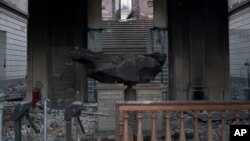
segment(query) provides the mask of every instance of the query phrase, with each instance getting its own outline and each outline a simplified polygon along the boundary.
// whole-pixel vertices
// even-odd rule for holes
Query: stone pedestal
[[[162,83],[147,83],[143,84],[137,84],[134,88],[136,91],[136,100],[139,101],[162,101],[163,99],[163,91],[165,87],[164,86]],[[148,113],[144,113],[143,118],[143,130],[147,135],[147,131],[149,135],[150,133],[152,128],[151,127],[151,114],[150,112]],[[160,111],[157,115],[157,129],[158,133],[160,133],[164,131],[163,128],[163,113],[161,112]]]
[[[115,105],[116,101],[124,101],[124,91],[127,87],[123,84],[96,84],[98,85],[94,88],[97,90],[97,111],[104,114],[109,114],[109,116],[98,116],[97,127],[97,132],[114,132],[115,130]]]

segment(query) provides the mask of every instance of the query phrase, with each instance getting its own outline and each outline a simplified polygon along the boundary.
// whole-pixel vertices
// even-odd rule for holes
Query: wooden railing
[[[138,101],[129,102],[118,102],[116,108],[116,139],[119,141],[131,141],[135,140],[139,141],[143,141],[143,130],[142,125],[147,123],[143,123],[143,112],[151,112],[151,141],[157,141],[157,129],[156,125],[157,115],[156,113],[160,112],[164,112],[165,122],[164,121],[165,130],[164,141],[172,141],[171,132],[171,113],[178,113],[179,115],[179,123],[179,141],[186,141],[185,132],[185,113],[189,111],[193,112],[192,118],[193,116],[193,141],[199,141],[200,139],[199,134],[199,130],[205,130],[203,129],[199,129],[199,112],[203,111],[207,111],[207,141],[213,141],[213,135],[212,112],[217,111],[221,112],[221,126],[220,140],[225,141],[229,140],[228,135],[228,129],[226,124],[227,116],[228,111],[232,111],[234,114],[235,125],[240,123],[240,112],[244,110],[250,111],[250,102],[204,102],[206,101],[198,102],[166,102]],[[129,116],[131,112],[136,112],[136,120],[137,130],[136,137],[134,140],[132,133],[130,123]]]

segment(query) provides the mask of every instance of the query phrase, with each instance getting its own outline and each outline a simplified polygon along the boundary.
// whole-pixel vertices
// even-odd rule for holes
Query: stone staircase
[[[150,30],[153,26],[153,21],[151,20],[143,20],[138,21],[104,21],[102,22],[102,26],[105,30],[102,31],[102,37],[101,35],[102,45],[102,51],[103,51],[110,54],[120,54],[135,53],[137,54],[146,53],[147,46],[149,42],[147,41],[152,37],[148,37],[150,36]]]
[[[161,48],[159,44],[157,44],[157,34],[150,29],[152,29],[154,25],[153,20],[141,20],[137,21],[133,20],[133,21],[129,20],[131,21],[102,21],[102,28],[105,30],[102,30],[101,35],[101,45],[102,51],[108,54],[142,54],[156,52],[162,50],[159,48]],[[165,99],[167,99],[168,91],[168,60],[167,58],[166,62],[163,67],[163,73],[159,73],[152,82],[162,82],[166,88],[163,93],[164,100]],[[95,101],[96,97],[94,97],[95,93],[93,87],[99,82],[89,79],[88,82],[88,89],[89,97],[93,97],[92,101]],[[168,52],[163,52],[166,53]]]
[[[151,53],[157,51],[161,51],[160,46],[161,45],[157,44],[158,37],[157,39],[157,33],[153,32],[152,32],[151,28],[152,29],[154,25],[153,20],[141,20],[137,21],[133,20],[134,21],[103,21],[102,24],[102,28],[106,30],[102,31],[101,41],[102,43],[102,51],[109,54],[138,54]],[[168,86],[168,60],[167,58],[166,62],[163,67],[163,73],[158,74],[153,82],[163,82],[166,87],[166,90],[164,90],[164,100],[167,96]],[[167,49],[163,52],[167,54]]]

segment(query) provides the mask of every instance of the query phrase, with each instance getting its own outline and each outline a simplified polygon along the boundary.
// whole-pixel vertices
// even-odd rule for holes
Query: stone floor
[[[48,109],[47,124],[48,127],[47,131],[48,137],[48,141],[64,141],[65,139],[65,135],[66,131],[65,130],[66,124],[64,120],[64,110]],[[27,120],[24,119],[22,122],[22,136],[24,141],[42,141],[43,139],[43,121],[44,113],[43,115],[43,110],[39,108],[35,108],[30,111],[30,115],[35,125],[40,132],[37,135],[31,127]],[[74,140],[79,140],[83,138],[86,139],[87,137],[89,141],[91,140],[95,141],[93,134],[95,131],[96,124],[97,118],[95,115],[91,115],[81,114],[80,118],[84,127],[86,134],[84,137],[82,133],[81,134],[80,128],[75,119],[73,117],[73,121],[72,132]],[[18,102],[5,102],[5,106],[3,118],[3,141],[13,141],[14,139],[14,123],[11,117],[12,112],[14,108],[14,105]],[[88,112],[95,112],[96,110],[96,104],[90,104],[86,107],[85,111]]]
[[[98,136],[96,133],[96,129],[97,119],[96,115],[90,115],[82,114],[80,118],[84,127],[86,134],[84,135],[82,134],[78,125],[77,124],[75,119],[73,119],[73,126],[72,133],[74,141],[114,141],[114,135],[106,136]],[[48,109],[48,121],[47,119],[48,127],[47,131],[48,133],[48,141],[65,141],[65,131],[64,110]],[[23,120],[22,133],[23,141],[43,141],[43,110],[38,108],[31,110],[30,114],[35,125],[39,129],[40,133],[36,134],[29,124],[27,120]],[[11,116],[14,106],[17,102],[5,102],[5,107],[3,119],[3,141],[14,141],[14,123]],[[214,141],[220,141],[221,125],[221,112],[213,112],[213,131]],[[193,112],[185,112],[185,130],[187,141],[191,141],[193,138]],[[199,131],[201,141],[208,139],[207,138],[207,112],[199,112],[199,129],[203,129]],[[172,133],[171,131],[173,141],[177,141],[179,136],[179,122],[177,114],[173,113],[171,117],[171,123]],[[241,124],[249,125],[250,113],[246,111],[241,111]],[[234,124],[234,116],[235,116],[233,112],[227,112],[227,127],[228,129],[230,124]],[[89,112],[96,112],[96,104],[89,104],[84,111]],[[159,137],[162,141],[165,137]]]

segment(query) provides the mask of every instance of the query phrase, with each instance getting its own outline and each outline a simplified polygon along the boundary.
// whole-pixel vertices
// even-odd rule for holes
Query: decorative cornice
[[[8,16],[13,18],[22,22],[27,23],[27,18],[17,15],[14,13],[9,11],[4,8],[0,7],[0,13],[2,13]]]
[[[16,7],[14,7],[6,2],[2,0],[0,0],[0,7],[1,7],[14,13],[18,15],[23,18],[28,19],[28,12],[26,12]]]

